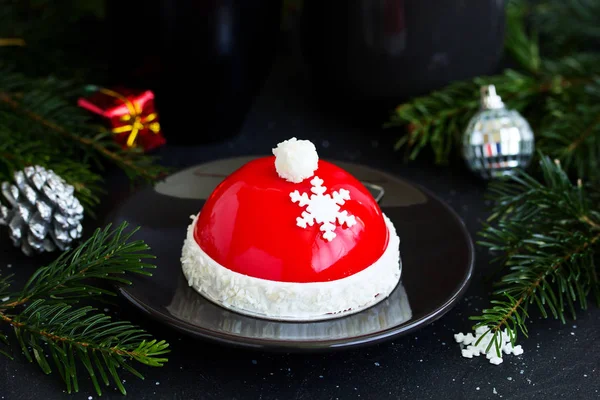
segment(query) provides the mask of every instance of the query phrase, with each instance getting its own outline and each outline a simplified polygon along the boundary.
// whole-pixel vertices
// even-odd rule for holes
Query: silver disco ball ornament
[[[469,169],[484,179],[490,179],[514,174],[518,168],[523,169],[527,168],[533,157],[535,144],[533,132],[528,122],[517,111],[507,109],[502,100],[497,94],[494,84],[481,87],[481,99],[480,110],[471,118],[463,135],[462,144],[462,152]]]

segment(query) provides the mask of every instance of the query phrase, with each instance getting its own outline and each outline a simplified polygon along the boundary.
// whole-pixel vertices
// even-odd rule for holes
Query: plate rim
[[[258,350],[293,353],[302,352],[328,351],[355,348],[373,345],[404,335],[431,324],[442,317],[451,310],[469,288],[473,275],[475,263],[475,247],[471,236],[464,222],[457,212],[438,196],[423,186],[406,179],[367,165],[341,160],[334,160],[350,165],[354,165],[371,170],[385,176],[391,180],[400,181],[419,190],[442,205],[458,224],[466,240],[468,249],[468,265],[465,273],[455,291],[446,300],[443,304],[416,320],[410,320],[402,324],[379,331],[344,339],[322,340],[283,340],[250,338],[246,336],[234,335],[204,328],[166,314],[148,306],[131,292],[127,290],[129,286],[117,285],[117,292],[135,307],[165,325],[169,327],[198,339],[206,340],[234,347]],[[201,166],[203,162],[195,165],[175,171],[172,175]],[[105,222],[113,221],[117,208],[106,215]],[[223,161],[240,157],[229,157],[206,162]],[[138,191],[130,194],[127,198],[135,195]],[[140,190],[148,189],[148,185]]]

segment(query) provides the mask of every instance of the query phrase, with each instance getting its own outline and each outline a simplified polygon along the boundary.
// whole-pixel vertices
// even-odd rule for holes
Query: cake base
[[[193,233],[198,216],[192,216],[193,221],[188,227],[187,235],[183,246],[181,260],[183,272],[189,285],[205,298],[228,310],[253,317],[282,321],[314,321],[338,318],[362,311],[386,299],[396,287],[400,279],[402,265],[399,248],[400,240],[392,223],[384,214],[384,218],[389,234],[389,240],[387,248],[379,259],[369,267],[349,277],[327,282],[296,283],[272,281],[248,276],[229,270],[216,262],[202,250],[195,240]]]

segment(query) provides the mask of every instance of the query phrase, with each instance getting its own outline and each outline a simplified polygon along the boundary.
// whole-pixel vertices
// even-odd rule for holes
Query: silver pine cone
[[[74,195],[74,188],[52,171],[39,166],[31,166],[14,173],[14,184],[3,182],[1,188],[2,194],[9,206],[0,205],[0,225],[8,225],[9,233],[14,245],[30,256],[39,253],[53,251],[57,248],[64,251],[70,248],[72,243],[81,237],[82,231],[83,208],[79,201]]]

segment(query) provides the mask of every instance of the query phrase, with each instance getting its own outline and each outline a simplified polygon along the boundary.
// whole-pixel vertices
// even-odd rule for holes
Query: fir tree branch
[[[565,50],[572,51],[580,51],[589,43],[600,39],[600,29],[597,18],[600,14],[600,3],[595,0],[572,0],[568,1],[558,0],[547,0],[539,2],[532,7],[528,14],[532,19],[534,24],[538,27],[540,33],[551,39],[551,44],[545,50],[554,54],[559,54]]]
[[[566,150],[567,152],[572,153],[582,145],[587,138],[594,134],[596,130],[600,125],[600,113],[597,113],[595,118],[593,122],[571,143],[569,145]]]
[[[8,292],[11,284],[10,280],[13,275],[5,276],[0,275],[0,302],[5,302],[11,299]],[[8,346],[9,344],[7,336],[2,332],[0,330],[0,354],[11,359],[13,357],[1,347],[5,345]]]
[[[585,88],[587,93],[579,95],[576,105],[568,98],[555,98],[547,102],[547,121],[544,125],[545,129],[539,133],[538,144],[547,154],[561,160],[565,169],[572,171],[578,176],[593,180],[600,177],[600,86],[597,87],[598,93],[594,93],[595,86]]]
[[[559,162],[552,162],[548,156],[541,156],[540,166],[544,182],[538,181],[522,171],[505,181],[496,182],[490,186],[497,201],[490,221],[496,221],[495,226],[488,224],[480,234],[486,240],[478,243],[495,251],[508,252],[502,266],[509,271],[500,279],[491,307],[483,311],[482,315],[470,317],[478,322],[474,328],[485,326],[492,335],[488,350],[493,344],[499,352],[503,334],[508,334],[514,345],[518,331],[527,336],[526,322],[528,305],[535,303],[544,317],[550,313],[564,323],[566,310],[576,318],[575,303],[579,303],[582,309],[587,307],[587,297],[591,291],[597,295],[600,287],[594,262],[600,242],[600,214],[597,210],[594,196],[590,196],[580,180],[573,186]]]
[[[14,359],[12,355],[7,351],[2,348],[2,346],[10,346],[10,343],[8,339],[7,335],[0,331],[0,355],[1,355],[8,358],[8,359],[12,360]]]
[[[66,384],[68,393],[79,391],[76,359],[81,362],[89,375],[98,394],[102,394],[98,375],[106,386],[110,385],[109,375],[122,393],[127,394],[118,373],[118,369],[122,368],[143,379],[142,375],[129,364],[132,360],[151,366],[161,366],[169,360],[161,356],[169,352],[167,342],[154,340],[144,331],[125,321],[113,322],[109,316],[98,313],[91,306],[74,309],[68,304],[60,303],[46,304],[45,300],[37,300],[32,303],[19,315],[13,316],[0,312],[0,321],[10,324],[25,356],[31,362],[35,361],[47,375],[53,371],[46,357],[51,356],[54,366]]]
[[[110,224],[103,229],[97,229],[91,237],[75,249],[63,253],[52,263],[37,270],[30,278],[21,291],[10,296],[10,301],[0,303],[0,309],[7,309],[14,308],[36,299],[45,298],[60,302],[75,301],[80,298],[98,295],[116,295],[112,291],[95,286],[92,280],[103,281],[109,281],[127,285],[132,283],[123,275],[127,273],[134,273],[151,276],[149,269],[155,269],[154,265],[142,262],[143,259],[150,259],[155,257],[145,252],[150,248],[142,241],[130,241],[137,228],[126,233],[127,223],[125,222],[112,230]]]
[[[3,276],[0,273],[0,299],[3,299],[8,293],[8,291],[11,285],[11,280],[13,275]]]
[[[506,23],[505,46],[508,53],[518,62],[521,67],[534,74],[539,72],[542,64],[537,37],[537,33],[527,33],[525,26],[525,18],[527,14],[528,5],[519,1],[510,0],[507,5],[506,10]]]

